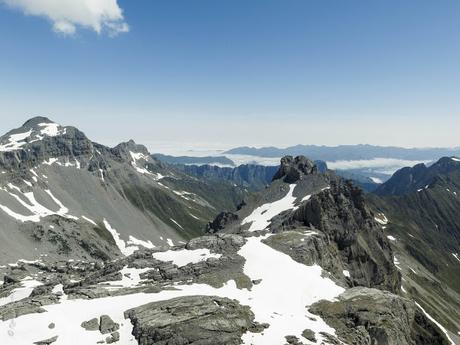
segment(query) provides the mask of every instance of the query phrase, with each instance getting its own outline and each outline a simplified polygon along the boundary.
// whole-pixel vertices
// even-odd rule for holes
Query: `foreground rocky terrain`
[[[368,205],[361,190],[331,173],[321,173],[314,163],[303,157],[284,157],[271,185],[257,195],[246,199],[236,210],[220,214],[207,228],[208,234],[180,243],[167,243],[149,248],[141,246],[129,255],[109,260],[56,260],[45,263],[24,260],[5,268],[4,281],[0,291],[0,339],[2,344],[95,344],[99,343],[136,344],[364,344],[453,344],[455,335],[439,324],[418,304],[405,296],[401,288],[402,281],[391,242],[382,224],[385,216],[374,212]]]

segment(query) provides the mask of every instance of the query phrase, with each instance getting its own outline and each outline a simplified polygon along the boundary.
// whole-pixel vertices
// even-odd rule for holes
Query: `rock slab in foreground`
[[[340,339],[348,344],[365,345],[381,344],[390,345],[449,345],[448,341],[436,327],[426,319],[425,315],[418,309],[413,301],[385,291],[361,287],[357,287],[348,290],[339,296],[339,300],[334,302],[322,301],[313,304],[309,311],[322,317],[331,327],[335,328]]]
[[[218,297],[196,296],[180,297],[165,301],[151,303],[126,311],[125,318],[129,318],[133,325],[133,334],[140,345],[188,344],[213,345],[236,345],[241,344],[241,336],[248,331],[255,332],[261,332],[263,327],[254,322],[254,315],[248,306],[241,306],[238,301]]]

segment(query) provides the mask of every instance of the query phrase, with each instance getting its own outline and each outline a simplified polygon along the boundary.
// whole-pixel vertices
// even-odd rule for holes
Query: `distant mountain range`
[[[203,165],[207,164],[211,165],[230,166],[235,166],[234,161],[224,156],[207,156],[203,157],[181,156],[175,156],[160,154],[153,154],[152,156],[157,159],[166,163],[170,164],[199,165]]]
[[[336,171],[342,176],[347,176],[360,183],[367,190],[374,190],[374,184],[385,182],[397,170],[404,167],[411,167],[420,163],[430,164],[442,157],[447,157],[460,155],[460,148],[414,148],[388,147],[368,145],[342,145],[333,147],[310,145],[298,145],[287,148],[267,147],[262,148],[244,147],[235,148],[224,152],[216,152],[216,155],[200,156],[195,156],[192,150],[189,156],[181,156],[177,157],[159,154],[155,154],[153,157],[170,164],[199,165],[210,165],[222,167],[236,167],[240,165],[254,165],[277,166],[281,157],[288,155],[295,156],[302,155],[314,160],[327,162],[329,168]]]
[[[287,155],[297,156],[298,155],[303,155],[315,160],[333,161],[348,160],[367,160],[377,158],[390,158],[404,160],[435,160],[445,156],[451,156],[460,155],[460,148],[412,148],[390,147],[367,145],[342,145],[333,147],[312,145],[298,145],[285,148],[269,147],[256,148],[244,146],[225,151],[224,154],[231,154],[246,155],[264,157],[281,157]]]

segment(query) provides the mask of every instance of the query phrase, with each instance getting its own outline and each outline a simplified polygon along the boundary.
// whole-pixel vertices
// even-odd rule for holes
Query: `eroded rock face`
[[[215,345],[224,344],[229,345],[242,343],[241,338],[242,334],[249,330],[253,332],[262,330],[261,326],[254,322],[254,315],[249,307],[240,305],[237,301],[218,297],[192,296],[176,298],[166,301],[151,303],[125,312],[125,318],[129,318],[133,326],[133,334],[140,345],[181,344],[203,344]]]
[[[332,327],[336,329],[337,334],[341,340],[348,344],[363,345],[426,345],[431,344],[448,345],[449,343],[440,330],[427,320],[423,313],[418,309],[413,301],[381,290],[357,287],[348,290],[339,296],[339,300],[334,302],[326,301],[320,301],[311,306],[309,311],[320,316]]]
[[[316,248],[327,247],[333,257],[340,258],[342,266],[351,272],[352,286],[378,287],[393,292],[398,292],[400,288],[400,275],[393,263],[393,253],[380,225],[374,220],[374,216],[366,204],[361,190],[350,183],[339,178],[331,178],[329,188],[311,196],[308,202],[304,203],[284,221],[283,226],[299,227],[299,223],[312,230],[317,231],[324,235],[324,243],[315,245]],[[321,257],[328,259],[325,263],[326,269],[333,266],[340,267],[333,262],[329,262],[331,257],[321,253]]]

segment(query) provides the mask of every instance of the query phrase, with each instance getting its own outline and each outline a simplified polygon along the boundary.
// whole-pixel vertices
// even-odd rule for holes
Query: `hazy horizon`
[[[460,18],[460,2],[446,1],[442,6],[427,0],[412,2],[388,1],[315,2],[239,1],[229,3],[209,1],[194,3],[172,1],[164,2],[113,0],[102,1],[100,7],[90,8],[83,1],[67,7],[67,0],[56,3],[42,0],[0,0],[0,27],[5,34],[0,36],[3,53],[0,57],[1,132],[20,126],[29,116],[44,115],[62,124],[80,127],[91,139],[110,146],[131,138],[155,151],[157,147],[226,149],[238,146],[271,146],[284,147],[300,144],[328,145],[355,144],[408,147],[459,147],[458,131],[460,127],[459,74],[460,47],[456,28]]]
[[[309,145],[333,147],[344,145],[367,145],[387,147],[393,147],[423,149],[439,148],[446,149],[456,149],[460,146],[409,146],[395,145],[377,144],[370,142],[355,142],[332,144],[328,144],[312,142],[297,142],[291,141],[290,145],[281,143],[279,145],[273,144],[248,144],[242,141],[236,142],[233,145],[229,143],[220,143],[216,141],[210,142],[193,142],[179,141],[175,142],[170,140],[158,141],[152,141],[149,136],[137,137],[133,135],[130,136],[130,131],[123,127],[115,136],[113,132],[109,137],[105,135],[104,131],[100,131],[90,124],[71,122],[63,122],[58,120],[54,117],[44,115],[40,115],[48,118],[51,120],[64,126],[72,126],[77,128],[84,132],[90,140],[107,146],[112,147],[132,139],[138,144],[145,145],[151,153],[158,153],[174,155],[197,155],[201,156],[206,155],[214,155],[224,151],[239,147],[252,147],[256,148],[271,147],[281,148],[282,149],[298,145]],[[18,121],[17,119],[11,119],[11,127],[6,127],[4,120],[0,124],[0,137],[12,129],[18,128],[28,120],[34,116],[30,116]],[[139,128],[135,127],[133,133],[137,132]],[[114,127],[115,130],[120,127]]]

